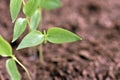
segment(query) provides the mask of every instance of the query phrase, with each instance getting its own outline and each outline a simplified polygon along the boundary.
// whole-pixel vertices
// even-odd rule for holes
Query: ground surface
[[[62,0],[63,4],[62,8],[52,11],[48,12],[48,13],[44,12],[43,23],[44,28],[42,29],[46,29],[53,26],[59,26],[67,29],[77,34],[83,38],[82,42],[77,42],[73,43],[60,45],[48,44],[44,45],[44,62],[43,64],[39,62],[39,58],[37,53],[33,51],[26,49],[18,51],[15,51],[15,49],[19,43],[20,39],[16,42],[12,44],[14,53],[17,57],[29,70],[33,79],[34,80],[120,80],[120,1],[118,0]],[[5,37],[4,38],[10,42],[12,39],[13,28],[13,24],[11,22],[9,11],[9,0],[0,0],[0,34]],[[10,79],[6,71],[5,64],[5,62],[6,58],[0,57],[0,80],[10,80]],[[22,75],[22,80],[28,80],[26,74],[22,68],[18,65],[19,70]]]

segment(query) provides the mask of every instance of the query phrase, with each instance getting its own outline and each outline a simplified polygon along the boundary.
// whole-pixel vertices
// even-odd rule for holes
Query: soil
[[[11,44],[13,48],[13,50],[16,56],[28,69],[30,73],[33,80],[120,80],[120,1],[118,0],[62,0],[63,4],[64,5],[60,8],[55,10],[49,11],[44,11],[44,15],[42,23],[44,27],[42,27],[42,29],[46,29],[54,26],[58,26],[69,30],[77,34],[83,38],[83,40],[82,41],[66,44],[62,44],[58,45],[49,43],[44,45],[43,51],[44,55],[44,63],[40,63],[38,55],[38,51],[32,51],[35,49],[25,49],[17,51],[15,50],[23,36],[18,40],[14,43]],[[9,0],[0,0],[0,35],[2,35],[6,40],[10,42],[12,40],[13,28],[13,24],[11,21],[9,10]],[[5,66],[5,62],[7,58],[0,57],[0,80],[10,80],[10,78],[6,70]],[[28,78],[24,70],[18,65],[18,68],[22,76],[22,80],[28,80]],[[22,14],[19,15],[22,16]]]

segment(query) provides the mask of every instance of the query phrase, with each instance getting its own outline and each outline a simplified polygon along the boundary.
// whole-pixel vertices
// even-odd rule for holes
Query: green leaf
[[[0,36],[0,55],[5,57],[12,56],[12,49],[8,42],[4,39],[2,38],[4,37]]]
[[[31,30],[36,30],[38,26],[41,19],[41,12],[38,10],[34,11],[36,12],[31,16],[30,22],[30,26]]]
[[[45,9],[50,10],[61,7],[61,1],[59,0],[40,0],[39,4],[40,6],[41,7]]]
[[[33,31],[31,32],[27,35],[26,35],[19,45],[17,49],[17,50],[20,49],[24,48],[31,47],[41,44],[44,40],[44,36],[41,32],[37,31]]]
[[[24,14],[25,14],[30,17],[32,16],[37,8],[39,3],[38,0],[28,0],[28,1],[24,7],[23,10]]]
[[[22,0],[10,0],[10,10],[12,21],[13,22],[14,22],[18,15],[19,14],[22,3]]]
[[[25,30],[27,23],[26,19],[22,18],[21,18],[17,19],[17,20],[14,27],[14,33],[12,42],[13,42],[18,39],[18,38]]]
[[[9,74],[11,78],[11,80],[21,80],[21,77],[19,72],[16,66],[16,64],[14,60],[12,59],[8,59],[6,62],[6,67]]]
[[[81,38],[75,34],[67,30],[60,28],[54,27],[56,28],[52,28],[48,29],[47,36],[47,40],[52,43],[61,43],[72,42],[81,40]]]

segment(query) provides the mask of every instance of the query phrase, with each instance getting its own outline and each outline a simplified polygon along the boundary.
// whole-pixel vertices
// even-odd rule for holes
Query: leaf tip
[[[25,48],[20,46],[20,45],[15,49],[18,50]]]
[[[20,50],[22,48],[17,47],[16,51],[17,50]]]
[[[79,41],[83,40],[82,37],[78,36],[78,39]]]
[[[18,38],[14,37],[13,36],[12,43],[16,41],[17,39]]]
[[[11,43],[15,42],[15,40],[14,38],[11,42],[13,42]]]
[[[12,23],[14,23],[16,21],[12,19]]]
[[[84,40],[81,38],[80,36],[80,40]]]
[[[17,19],[11,16],[12,22],[13,24],[15,21]]]
[[[81,40],[82,40],[82,37],[78,36],[78,39]]]

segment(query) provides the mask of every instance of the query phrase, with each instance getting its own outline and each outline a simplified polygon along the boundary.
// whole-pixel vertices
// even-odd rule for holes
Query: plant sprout
[[[15,42],[22,34],[25,30],[28,25],[29,31],[29,33],[24,37],[20,43],[17,48],[17,50],[25,48],[37,46],[39,45],[40,49],[39,50],[40,55],[39,55],[41,60],[43,60],[42,45],[44,43],[50,42],[51,43],[58,44],[72,42],[78,41],[83,39],[82,38],[73,33],[69,31],[58,27],[54,27],[50,28],[47,30],[41,31],[41,27],[38,25],[42,24],[42,11],[45,10],[52,10],[61,7],[61,1],[59,0],[10,0],[10,12],[12,21],[14,24],[13,38],[12,42]],[[9,74],[12,80],[21,80],[21,77],[19,72],[16,66],[16,62],[25,70],[28,76],[29,80],[32,80],[28,71],[13,54],[11,46],[0,36],[0,55],[4,57],[10,57],[6,62],[6,67]],[[25,17],[18,17],[20,10],[22,10]],[[40,27],[40,30],[38,30],[38,27]]]
[[[14,29],[14,33],[12,42],[16,41],[21,35],[25,30],[27,23],[29,27],[29,29],[30,29],[28,34],[23,38],[21,42],[17,48],[17,50],[29,47],[33,47],[38,45],[42,46],[43,42],[45,42],[46,44],[47,41],[53,43],[57,44],[61,43],[72,42],[81,40],[81,38],[75,34],[67,30],[61,28],[55,27],[51,28],[46,31],[44,29],[43,34],[41,30],[37,30],[38,26],[39,28],[39,23],[41,23],[42,19],[42,10],[51,10],[57,8],[61,6],[61,1],[59,0],[28,0],[26,3],[24,0],[20,0],[16,1],[17,0],[11,0],[10,5],[10,10],[13,23],[14,21],[15,23]],[[22,6],[22,2],[23,4],[23,8],[22,8],[24,15],[25,13],[25,18],[18,18],[17,20],[16,19],[18,15],[19,11],[20,13],[20,9]],[[41,52],[40,55],[42,55],[42,52],[40,51]],[[17,7],[17,11],[15,11],[16,9]],[[41,46],[40,48],[42,48]],[[15,21],[16,20],[16,23]]]
[[[4,57],[9,57],[9,58],[6,62],[6,67],[9,74],[11,78],[11,80],[21,80],[21,76],[17,68],[16,63],[17,62],[26,72],[29,78],[29,80],[32,80],[29,73],[27,69],[15,56],[12,51],[12,49],[8,42],[0,35],[0,55]]]

